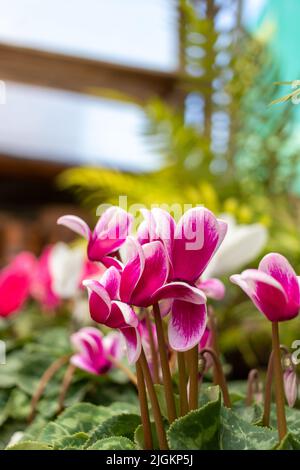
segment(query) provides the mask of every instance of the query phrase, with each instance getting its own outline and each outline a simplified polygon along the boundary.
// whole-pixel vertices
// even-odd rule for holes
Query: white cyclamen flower
[[[55,245],[51,251],[49,261],[49,268],[52,281],[52,288],[55,294],[61,298],[66,299],[74,297],[78,289],[83,269],[85,256],[84,251],[81,247],[72,248],[64,243],[60,242]]]
[[[247,225],[238,225],[233,217],[228,214],[222,214],[221,217],[228,225],[227,233],[222,244],[210,262],[202,278],[220,277],[219,276],[232,274],[255,259],[260,253],[266,244],[268,235],[267,229],[259,223]]]

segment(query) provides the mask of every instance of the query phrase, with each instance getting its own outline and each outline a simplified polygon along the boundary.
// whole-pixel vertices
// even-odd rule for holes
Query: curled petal
[[[173,278],[193,282],[198,279],[208,264],[213,255],[220,245],[225,235],[227,226],[225,222],[217,220],[215,216],[208,210],[202,207],[198,207],[189,210],[182,216],[176,228],[173,250]]]
[[[87,288],[89,296],[89,308],[92,319],[98,323],[104,324],[109,316],[111,309],[111,300],[108,293],[105,288],[101,285],[99,281],[88,279],[83,281],[83,285]]]
[[[159,241],[156,241],[149,243],[142,246],[145,262],[141,276],[131,296],[131,304],[139,306],[147,306],[151,304],[151,299],[154,292],[162,286],[163,286],[168,276],[168,267],[169,269],[167,254],[163,244]]]
[[[110,268],[106,270],[102,277],[100,281],[102,285],[106,290],[112,300],[118,300],[119,298],[119,292],[121,276],[118,270],[114,267],[110,267]]]
[[[102,215],[97,223],[88,245],[88,255],[91,260],[100,261],[105,256],[117,250],[125,241],[130,231],[132,220],[132,216],[122,209],[118,207],[109,207]]]
[[[125,340],[127,351],[128,362],[131,364],[135,363],[139,358],[141,351],[141,340],[140,335],[137,329],[138,328],[131,327],[127,327],[125,328],[121,328],[120,331],[122,334]]]
[[[230,277],[230,280],[241,287],[244,292],[248,295],[259,310],[271,321],[284,321],[294,317],[298,314],[298,311],[290,311],[288,307],[288,299],[282,285],[275,279],[269,275],[259,270],[250,269],[243,272],[239,275],[234,275]]]
[[[91,232],[89,227],[88,226],[85,221],[78,217],[73,215],[66,215],[61,217],[57,220],[57,224],[62,225],[70,229],[79,235],[84,237],[85,239],[89,240],[91,236]]]
[[[101,260],[101,264],[102,264],[107,268],[113,267],[120,271],[123,269],[123,266],[121,262],[115,258],[114,258],[110,256],[104,256]]]
[[[89,373],[96,375],[99,373],[97,368],[94,363],[90,361],[85,357],[79,354],[74,354],[76,355],[71,356],[70,361],[74,366]]]
[[[135,313],[131,307],[125,303],[118,301],[113,301],[111,305],[111,312],[105,324],[112,328],[123,328],[128,326],[137,327],[138,325],[138,319]]]
[[[168,335],[171,348],[178,351],[185,351],[190,349],[199,343],[205,331],[207,319],[206,304],[196,304],[187,302],[180,300],[176,300],[173,302],[172,313],[168,328]]]
[[[211,279],[201,280],[196,283],[196,286],[200,289],[205,293],[207,297],[217,300],[221,300],[224,298],[225,292],[225,287],[223,283],[219,279],[213,278],[209,278]]]
[[[202,304],[206,303],[206,296],[201,290],[186,283],[178,281],[179,282],[173,282],[166,284],[160,288],[156,291],[152,298],[152,303],[155,303],[161,300],[166,299],[175,299],[195,304]]]
[[[142,247],[136,240],[131,237],[128,237],[127,242],[127,246],[130,251],[129,261],[126,264],[123,270],[121,275],[120,292],[120,297],[122,301],[126,302],[130,302],[133,290],[134,290],[143,272],[145,263],[145,258],[144,253]]]
[[[292,368],[289,368],[283,372],[283,377],[285,394],[289,407],[293,407],[294,406],[297,399],[298,389],[298,383],[296,371]]]
[[[277,253],[270,253],[264,257],[261,261],[259,265],[259,270],[260,270],[271,276],[279,282],[282,286],[285,292],[288,299],[288,309],[292,312],[296,310],[298,311],[300,306],[300,291],[299,286],[298,279],[295,272],[290,264],[287,259],[283,256]]]

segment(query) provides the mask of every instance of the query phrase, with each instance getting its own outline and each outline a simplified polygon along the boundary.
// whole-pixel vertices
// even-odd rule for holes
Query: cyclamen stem
[[[281,361],[281,357],[279,337],[279,333],[278,322],[272,322],[272,333],[273,355],[273,361],[275,384],[275,393],[276,403],[277,419],[278,433],[280,441],[286,436],[287,432],[287,428],[285,412],[284,386],[283,381],[283,374]]]
[[[149,411],[148,407],[146,391],[143,373],[142,367],[140,361],[137,361],[136,365],[137,379],[138,393],[140,405],[142,425],[143,426],[144,444],[144,450],[149,450],[153,449],[153,442],[151,426],[149,415]]]
[[[163,421],[157,397],[149,368],[144,351],[143,349],[142,349],[139,361],[141,365],[144,377],[147,387],[152,409],[154,419],[159,443],[160,450],[168,450],[168,445],[165,432]]]
[[[154,304],[153,309],[156,327],[159,350],[164,386],[165,395],[167,407],[168,415],[168,419],[171,424],[176,418],[176,411],[172,380],[171,375],[169,363],[167,355],[167,349],[164,337],[163,326],[160,311],[158,304]]]
[[[204,354],[209,353],[212,358],[214,362],[216,368],[217,378],[217,384],[221,389],[223,397],[224,405],[229,408],[231,408],[231,402],[228,389],[227,384],[221,363],[218,357],[215,352],[210,348],[205,348],[200,351],[200,353],[204,358]]]
[[[179,375],[179,386],[180,408],[180,415],[183,416],[188,413],[188,407],[187,386],[187,378],[184,353],[178,351],[177,354],[178,369]]]
[[[69,364],[64,376],[58,402],[58,414],[62,412],[64,408],[64,403],[66,395],[69,389],[72,382],[73,377],[77,367],[72,364]]]
[[[38,385],[37,389],[32,398],[30,408],[31,406],[31,410],[28,419],[29,424],[34,418],[36,410],[36,407],[48,383],[55,374],[63,365],[69,361],[70,355],[65,356],[61,357],[54,361],[43,374]]]
[[[274,367],[273,363],[274,357],[274,352],[272,351],[269,358],[267,372],[266,377],[265,388],[264,407],[264,411],[262,421],[263,426],[264,426],[268,427],[270,423],[270,414],[272,398],[272,388],[274,372]],[[284,345],[280,345],[280,349],[283,353],[288,354],[289,352],[288,348]]]
[[[198,374],[199,370],[198,365],[198,344],[187,352],[187,357],[189,361],[189,409],[194,410],[198,408],[198,401],[199,383],[199,379]]]
[[[262,421],[263,426],[264,426],[268,427],[270,422],[270,413],[272,397],[272,393],[273,371],[273,350],[270,355],[268,365],[266,379],[265,388],[264,407],[264,411]]]
[[[214,351],[219,358],[220,356],[220,351],[218,341],[218,336],[216,319],[215,314],[213,309],[210,305],[208,308],[208,318],[209,328],[211,332],[211,347]],[[216,386],[218,378],[218,373],[216,369],[215,363],[213,363],[213,382]]]
[[[147,311],[145,314],[145,319],[148,332],[149,336],[149,341],[151,352],[151,357],[153,369],[153,375],[154,383],[158,384],[159,382],[160,384],[159,373],[159,372],[158,352],[155,345],[153,333],[152,326],[149,314]]]

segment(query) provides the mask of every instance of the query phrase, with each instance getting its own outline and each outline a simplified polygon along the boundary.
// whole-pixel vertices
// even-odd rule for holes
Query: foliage
[[[208,393],[204,404],[197,410],[191,412],[182,418],[178,418],[167,430],[168,441],[171,449],[176,450],[193,450],[197,449],[224,450],[239,450],[298,449],[300,436],[298,427],[299,410],[289,410],[289,422],[291,430],[284,440],[278,445],[277,431],[272,428],[265,428],[250,421],[249,416],[255,416],[255,405],[249,408],[247,416],[242,416],[238,413],[243,406],[245,396],[241,394],[241,398],[232,409],[225,408],[222,404],[219,392],[215,389],[212,393]],[[88,403],[80,403],[69,407],[65,412],[42,428],[33,432],[31,425],[18,443],[7,447],[8,450],[26,450],[30,449],[41,450],[70,450],[74,449],[97,450],[130,450],[139,449],[141,445],[141,430],[139,415],[125,412],[118,414],[111,405],[106,407],[92,405]],[[271,415],[275,416],[274,408]]]

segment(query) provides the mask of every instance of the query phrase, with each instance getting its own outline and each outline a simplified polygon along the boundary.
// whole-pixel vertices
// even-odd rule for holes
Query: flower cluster
[[[205,331],[207,320],[206,300],[208,296],[220,299],[224,294],[223,284],[217,279],[201,280],[201,276],[225,237],[227,224],[213,215],[210,211],[202,207],[193,208],[186,212],[176,225],[170,214],[159,208],[150,211],[142,210],[144,220],[138,228],[135,238],[130,232],[132,220],[129,214],[120,209],[111,207],[103,214],[92,232],[82,220],[74,216],[65,216],[59,219],[58,223],[63,224],[85,237],[88,241],[87,252],[89,260],[107,265],[107,269],[101,278],[84,280],[83,285],[88,289],[90,314],[94,321],[105,326],[119,329],[126,341],[130,362],[136,362],[141,353],[141,340],[139,330],[139,318],[134,308],[146,308],[159,304],[162,317],[171,314],[168,326],[168,337],[171,348],[178,351],[189,350],[199,343]],[[120,250],[116,259],[115,254],[118,249]]]

